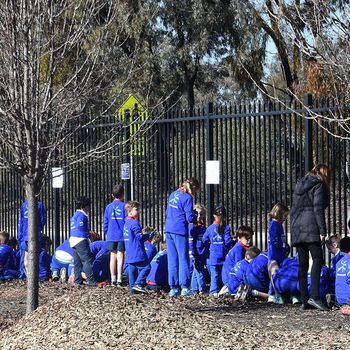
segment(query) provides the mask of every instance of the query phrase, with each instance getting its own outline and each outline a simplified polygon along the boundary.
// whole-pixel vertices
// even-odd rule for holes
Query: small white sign
[[[64,178],[63,168],[57,167],[53,167],[52,170],[52,187],[55,188],[63,188]]]
[[[219,184],[220,182],[220,161],[214,160],[207,160],[206,163],[206,184]]]
[[[130,163],[122,163],[121,166],[121,179],[124,180],[129,180],[130,178]]]

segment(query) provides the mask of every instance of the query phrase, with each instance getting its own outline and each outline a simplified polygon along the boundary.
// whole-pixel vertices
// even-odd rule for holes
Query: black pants
[[[94,279],[92,267],[93,259],[90,249],[88,240],[85,239],[73,247],[74,271],[74,284],[82,284],[83,282],[81,274],[83,272],[85,272],[87,283],[95,283]]]
[[[318,300],[320,299],[319,291],[320,283],[320,276],[323,263],[323,251],[320,242],[315,242],[313,243],[301,243],[296,246],[297,251],[299,260],[299,269],[298,276],[300,287],[301,295],[301,299],[302,303],[307,303],[308,297],[308,286],[307,277],[309,265],[309,253],[310,251],[313,260],[311,274],[311,298]]]

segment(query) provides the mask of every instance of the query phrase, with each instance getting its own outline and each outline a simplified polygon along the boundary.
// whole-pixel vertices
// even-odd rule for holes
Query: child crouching
[[[151,238],[149,233],[143,233],[139,221],[139,216],[141,205],[135,201],[129,201],[125,207],[128,215],[125,221],[123,232],[126,254],[126,262],[128,265],[128,270],[129,284],[131,292],[148,293],[144,287],[146,283],[146,279],[150,271],[150,266],[144,245],[145,241]]]

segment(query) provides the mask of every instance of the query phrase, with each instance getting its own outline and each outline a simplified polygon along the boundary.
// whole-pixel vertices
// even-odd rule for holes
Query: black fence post
[[[129,164],[129,179],[124,179],[124,192],[125,201],[127,201],[131,200],[132,196],[131,195],[131,181],[130,177],[132,171],[130,162],[131,158],[130,157],[131,153],[130,124],[130,112],[129,110],[125,110],[124,119],[124,134],[125,138],[124,141],[123,163],[125,163]]]
[[[214,152],[213,141],[214,137],[213,132],[213,119],[210,119],[210,115],[214,114],[213,113],[213,104],[211,101],[209,104],[208,102],[206,121],[206,132],[207,156],[207,160],[213,160]],[[212,217],[214,208],[214,185],[212,184],[208,184],[207,187],[207,192],[208,214],[208,225],[212,221]]]
[[[304,110],[305,108],[304,116],[305,138],[305,173],[309,172],[313,167],[313,121],[310,117],[310,113],[308,112],[307,108],[311,108],[313,104],[313,101],[312,94],[309,94],[309,93],[304,95]]]

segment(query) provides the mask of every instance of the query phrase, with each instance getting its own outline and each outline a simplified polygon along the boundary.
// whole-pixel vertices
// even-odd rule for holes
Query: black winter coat
[[[327,229],[325,219],[325,210],[329,204],[329,191],[323,181],[315,176],[307,175],[300,179],[296,185],[293,196],[293,202],[291,212],[291,243],[294,246],[300,243],[307,243],[320,242],[320,234],[325,235],[327,234]]]

